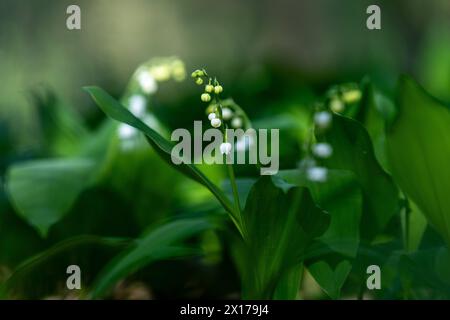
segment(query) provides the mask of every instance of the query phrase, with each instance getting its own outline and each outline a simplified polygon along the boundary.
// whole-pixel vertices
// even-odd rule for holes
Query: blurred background
[[[229,90],[233,91],[235,99],[245,105],[247,95],[256,93],[263,97],[278,97],[284,89],[303,84],[320,89],[330,83],[347,80],[358,81],[366,74],[379,77],[389,86],[395,81],[398,73],[412,73],[433,93],[443,98],[450,99],[450,26],[450,2],[445,0],[423,1],[419,0],[375,1],[382,8],[382,31],[369,31],[366,27],[366,7],[375,2],[354,0],[342,2],[330,0],[280,1],[218,1],[131,0],[126,2],[117,0],[76,1],[82,12],[82,31],[70,31],[66,29],[66,8],[74,1],[49,1],[3,0],[0,4],[0,117],[13,122],[21,144],[29,144],[33,138],[29,133],[24,137],[22,127],[33,128],[29,99],[31,91],[41,86],[50,88],[87,118],[95,122],[98,111],[80,87],[94,83],[117,95],[121,93],[135,67],[150,57],[176,55],[186,62],[188,70],[205,65],[213,74],[218,74]],[[169,93],[161,96],[162,101],[186,98],[179,95],[175,97]],[[259,80],[251,86],[247,85],[254,79]]]
[[[79,120],[78,125],[69,124],[71,134],[81,131],[85,140],[95,139],[77,126],[82,123],[90,133],[100,132],[106,117],[81,87],[96,84],[118,98],[123,94],[132,74],[140,64],[153,57],[176,56],[185,62],[187,72],[203,67],[220,79],[226,94],[232,96],[260,126],[271,116],[312,102],[332,85],[345,82],[359,82],[367,75],[387,94],[392,93],[400,74],[409,73],[436,97],[450,102],[450,0],[377,0],[322,0],[280,1],[258,0],[239,1],[173,0],[95,0],[62,1],[1,0],[0,5],[0,183],[9,166],[27,159],[37,159],[71,155],[67,141],[63,141],[64,146],[51,147],[48,120],[40,114],[43,105],[59,105],[70,111],[70,118]],[[46,239],[15,213],[4,191],[0,187],[0,279],[27,258],[69,237],[84,234],[136,237],[152,222],[182,209],[181,200],[193,199],[195,195],[182,192],[168,196],[166,190],[184,183],[151,154],[115,155],[109,150],[106,157],[109,163],[101,183],[83,193],[67,215],[51,229]],[[236,274],[228,268],[230,261],[226,261],[213,270],[187,262],[178,276],[187,279],[185,284],[172,277],[159,279],[159,274],[180,272],[180,264],[162,264],[152,270],[152,281],[157,298],[184,296],[186,287],[191,290],[187,297],[220,297],[236,291]],[[193,119],[205,118],[199,99],[199,88],[189,81],[161,85],[152,103],[153,111],[167,128],[191,127]],[[93,261],[90,243],[87,257],[92,278],[116,252],[95,252]],[[374,3],[381,7],[381,30],[367,30],[366,25],[366,7]],[[66,30],[66,7],[76,3],[81,9],[81,30]],[[282,159],[281,168],[293,167],[298,159],[298,137],[295,132],[284,149],[294,148]],[[41,285],[31,284],[36,290],[27,291],[28,296],[39,297],[55,292],[55,285],[46,284],[43,276]],[[208,247],[218,248],[216,235],[206,234]],[[220,173],[210,172],[214,176],[220,181]],[[182,190],[192,189],[192,184],[187,184]],[[155,165],[156,171],[149,170],[149,164]],[[49,268],[46,274],[50,276],[53,269]],[[282,124],[273,122],[274,128]]]

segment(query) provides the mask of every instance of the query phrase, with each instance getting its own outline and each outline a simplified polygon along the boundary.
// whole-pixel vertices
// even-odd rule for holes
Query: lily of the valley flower
[[[325,129],[329,127],[331,123],[332,119],[332,116],[330,112],[326,111],[320,111],[322,112],[317,112],[314,116],[314,122],[317,127],[321,129]]]
[[[354,89],[347,91],[342,94],[342,98],[344,101],[344,102],[349,104],[354,103],[360,100],[362,95],[361,91],[358,89]]]
[[[133,113],[136,117],[140,117],[144,115],[146,107],[147,102],[145,97],[139,94],[134,94],[136,95],[132,95],[129,99],[129,108],[132,114]]]
[[[211,120],[211,126],[215,128],[217,128],[221,126],[221,120],[217,118],[215,118]]]
[[[317,143],[312,147],[312,151],[315,156],[319,158],[327,158],[331,156],[333,151],[331,145],[330,145],[327,143]]]
[[[344,111],[345,107],[344,103],[338,98],[333,98],[330,102],[330,108],[333,112],[338,113],[342,113],[340,112]]]
[[[169,80],[171,75],[171,70],[169,65],[164,64],[162,65],[157,65],[152,67],[150,71],[154,78],[158,81],[165,81]]]
[[[312,167],[308,169],[307,170],[307,178],[312,181],[315,182],[325,182],[327,179],[328,171],[326,168],[322,167]]]
[[[152,94],[156,92],[158,87],[155,79],[151,73],[147,70],[142,70],[138,73],[137,78],[138,82],[143,92],[147,94]]]
[[[231,143],[227,142],[220,144],[220,150],[221,154],[225,154],[226,155],[230,154],[232,147]]]
[[[119,125],[118,132],[119,138],[123,139],[121,140],[126,140],[131,138],[135,136],[137,133],[138,132],[135,128],[123,123]]]
[[[210,94],[206,93],[204,93],[201,95],[201,99],[203,102],[207,102],[211,101],[211,97]]]
[[[231,119],[233,115],[233,113],[231,109],[227,108],[223,108],[222,111],[222,116],[225,121],[226,119],[226,121]]]
[[[220,85],[216,85],[214,88],[214,92],[217,94],[219,94],[223,91],[223,87]]]
[[[244,151],[251,147],[254,143],[254,140],[252,135],[244,135],[238,139],[235,145],[235,147],[238,152],[240,151]]]
[[[234,118],[233,118],[231,122],[231,126],[234,128],[241,128],[243,123],[241,118],[240,117],[236,117]]]

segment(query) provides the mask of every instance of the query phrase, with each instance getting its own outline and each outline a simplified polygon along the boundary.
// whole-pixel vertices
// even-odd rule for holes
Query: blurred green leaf
[[[363,122],[372,141],[376,158],[385,171],[388,172],[388,164],[385,147],[386,134],[385,127],[391,123],[392,123],[395,117],[396,110],[393,102],[376,89],[368,80],[365,84],[362,105],[362,110],[364,114],[364,120]]]
[[[40,122],[42,137],[42,143],[44,148],[50,155],[59,156],[68,156],[76,154],[79,150],[83,141],[87,139],[88,135],[88,131],[83,124],[81,117],[71,108],[60,101],[52,91],[41,92],[36,90],[33,95],[34,100]]]
[[[38,251],[42,250],[44,242],[36,231],[15,213],[7,197],[4,183],[0,183],[0,265],[8,266],[10,268],[15,266],[26,258]]]
[[[330,216],[315,205],[308,189],[291,185],[276,177],[262,176],[252,187],[245,206],[244,215],[248,232],[248,240],[241,249],[246,253],[241,255],[245,260],[243,272],[243,298],[249,298],[268,299],[273,297],[280,280],[282,280],[283,274],[295,267],[300,267],[302,257],[313,240],[322,235],[328,227]],[[296,298],[288,295],[293,292],[289,287],[286,292],[277,291],[277,298]]]
[[[298,170],[281,170],[278,175],[288,182],[297,186],[306,187],[309,189],[316,203],[330,214],[330,225],[327,230],[319,239],[334,251],[347,256],[355,256],[358,248],[360,224],[362,208],[362,194],[360,186],[355,176],[351,171],[339,170],[329,170],[326,182],[314,182],[308,179],[305,172]]]
[[[450,109],[432,97],[411,78],[405,76],[400,79],[397,98],[398,116],[396,120],[387,132],[387,151],[392,173],[400,187],[408,194],[426,216],[430,222],[446,240],[450,245],[450,199],[449,195],[450,181]]]
[[[340,296],[340,292],[343,285],[349,274],[352,267],[350,262],[347,260],[343,260],[338,264],[334,270],[330,266],[327,262],[323,261],[319,261],[311,264],[308,266],[308,270],[317,282],[326,293],[333,299],[338,299]]]
[[[175,165],[172,160],[171,153],[173,145],[154,130],[150,128],[137,118],[116,100],[103,90],[97,87],[86,87],[85,89],[92,97],[97,104],[107,115],[116,120],[127,124],[143,132],[149,142],[166,162],[173,167],[208,188],[217,199],[230,214],[237,227],[240,228],[239,224],[236,219],[238,215],[230,201],[222,191],[214,184],[193,164],[187,164],[183,162],[179,165]],[[181,161],[184,159],[178,159]]]
[[[73,204],[80,192],[92,182],[96,166],[94,161],[87,159],[77,159],[57,159],[39,160],[16,164],[9,168],[7,175],[7,191],[12,203],[20,216],[37,229],[42,236],[46,236],[49,228],[55,223],[60,220]]]
[[[329,170],[326,182],[314,182],[309,180],[304,172],[300,170],[283,170],[278,173],[283,179],[290,183],[300,186],[308,187],[311,192],[315,202],[330,214],[330,225],[326,232],[319,238],[322,250],[322,254],[315,257],[306,263],[308,269],[316,281],[329,296],[334,299],[338,299],[340,295],[340,290],[346,279],[351,267],[349,261],[344,257],[355,257],[358,249],[360,238],[359,232],[360,228],[362,208],[362,195],[361,188],[356,177],[351,171],[339,170]],[[336,270],[333,270],[329,264],[336,265]]]
[[[361,227],[362,232],[361,235],[364,239],[371,239],[376,235],[383,231],[393,216],[398,213],[399,209],[398,196],[398,191],[390,176],[382,169],[375,157],[372,143],[368,134],[364,127],[358,122],[349,118],[344,117],[334,114],[332,126],[323,136],[318,137],[319,140],[328,142],[333,147],[333,153],[331,157],[325,161],[326,167],[333,169],[339,169],[352,171],[355,175],[362,189],[363,197],[363,211]]]
[[[183,257],[198,253],[200,251],[182,244],[183,241],[203,231],[213,228],[213,224],[205,218],[187,218],[170,222],[162,225],[151,230],[145,234],[139,239],[131,247],[111,261],[98,276],[91,290],[91,298],[98,298],[103,296],[114,283],[141,268],[154,262],[167,259]]]
[[[436,18],[430,26],[423,42],[422,54],[418,62],[419,72],[420,78],[431,93],[443,99],[450,99],[450,26],[448,19],[444,22]]]

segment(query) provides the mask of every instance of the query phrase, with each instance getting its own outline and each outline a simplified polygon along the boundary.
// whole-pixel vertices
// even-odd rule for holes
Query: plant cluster
[[[38,247],[9,262],[16,267],[3,283],[0,291],[3,296],[23,296],[30,286],[36,286],[36,272],[56,274],[67,264],[81,264],[92,276],[84,281],[80,298],[104,298],[118,295],[117,291],[136,279],[153,284],[158,297],[164,296],[165,288],[173,277],[181,283],[192,275],[207,282],[207,274],[219,274],[210,282],[186,295],[187,287],[169,289],[183,297],[224,297],[237,292],[242,299],[351,298],[450,298],[450,203],[447,194],[450,187],[450,108],[431,96],[410,77],[400,77],[395,98],[389,97],[372,81],[337,85],[298,110],[280,107],[278,115],[287,125],[279,129],[285,133],[283,143],[295,142],[302,147],[294,150],[294,166],[287,166],[274,176],[259,176],[252,167],[246,171],[234,164],[203,166],[181,162],[175,164],[171,157],[172,143],[167,138],[170,127],[157,116],[152,100],[159,86],[168,80],[183,81],[186,73],[183,61],[173,57],[152,60],[137,69],[121,99],[117,100],[97,86],[84,88],[108,117],[98,129],[90,131],[74,115],[58,114],[63,109],[50,107],[48,99],[42,102],[42,110],[53,115],[42,119],[58,119],[44,125],[52,129],[50,144],[41,157],[11,164],[7,169],[3,204],[10,220],[22,228],[18,216],[36,231],[30,240]],[[247,147],[252,141],[227,141],[226,128],[243,129],[262,127],[265,119],[249,119],[245,111],[230,97],[224,98],[226,91],[216,77],[209,76],[205,69],[198,69],[191,74],[193,82],[204,88],[199,98],[205,105],[205,120],[224,134],[220,150],[223,157],[229,157],[234,150]],[[380,290],[370,290],[367,286],[368,266],[378,265],[382,273]],[[321,291],[311,295],[305,289],[305,284],[312,278]],[[17,237],[30,234],[28,229],[6,236]],[[276,123],[274,115],[270,115],[265,123]],[[37,297],[52,293],[42,290]],[[232,289],[224,284],[232,279]],[[193,271],[187,275],[181,270],[188,269]],[[78,223],[81,218],[87,223],[82,226]]]

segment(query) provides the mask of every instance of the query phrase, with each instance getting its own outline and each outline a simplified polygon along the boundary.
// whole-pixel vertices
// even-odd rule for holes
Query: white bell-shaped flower
[[[312,151],[315,156],[319,158],[327,158],[331,156],[333,151],[332,146],[327,143],[317,143],[312,147]]]
[[[152,94],[156,92],[158,87],[155,79],[151,73],[146,70],[142,70],[138,73],[137,78],[138,82],[142,90],[147,94]]]
[[[211,120],[211,126],[215,128],[219,128],[221,125],[221,120],[217,118],[215,118]]]
[[[310,180],[314,182],[325,182],[327,179],[328,171],[326,168],[322,167],[312,167],[308,169],[307,170],[307,178]]]
[[[231,143],[227,142],[220,144],[220,150],[221,154],[225,154],[226,155],[230,154],[230,153],[232,149],[232,147]]]

